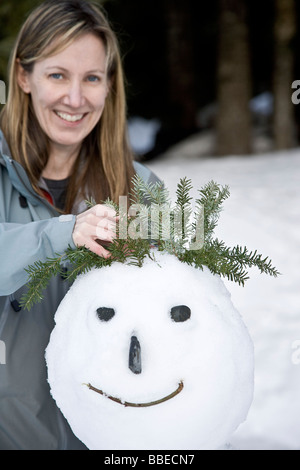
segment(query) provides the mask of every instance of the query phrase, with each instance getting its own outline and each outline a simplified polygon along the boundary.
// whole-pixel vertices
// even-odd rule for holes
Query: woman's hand
[[[77,247],[84,246],[96,254],[105,258],[109,257],[111,253],[100,244],[101,242],[108,243],[112,242],[116,235],[116,223],[118,218],[114,209],[105,205],[98,204],[77,216],[73,232],[73,241]]]

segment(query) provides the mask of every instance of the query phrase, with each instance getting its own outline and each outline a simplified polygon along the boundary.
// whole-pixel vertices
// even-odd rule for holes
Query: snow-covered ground
[[[230,281],[224,281],[232,294],[232,300],[242,315],[252,337],[255,348],[255,391],[254,400],[247,419],[234,434],[232,441],[234,448],[244,450],[248,449],[287,450],[300,449],[300,149],[274,153],[259,153],[252,156],[229,156],[224,158],[204,157],[208,138],[197,135],[174,147],[161,157],[145,164],[161,178],[174,196],[179,179],[186,176],[192,180],[195,197],[199,188],[210,180],[229,185],[231,196],[224,204],[216,234],[230,246],[238,244],[249,248],[270,257],[273,263],[282,274],[277,279],[261,274],[255,269],[249,270],[250,278],[243,288]]]

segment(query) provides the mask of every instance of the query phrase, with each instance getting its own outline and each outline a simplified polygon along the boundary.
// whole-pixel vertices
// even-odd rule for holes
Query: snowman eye
[[[115,314],[115,310],[112,308],[105,307],[101,307],[97,309],[97,315],[99,319],[99,320],[107,322],[108,321],[112,319]]]
[[[191,311],[189,307],[185,305],[178,305],[180,306],[175,306],[171,308],[171,310],[170,314],[173,321],[178,322],[183,322],[189,319],[191,315]]]

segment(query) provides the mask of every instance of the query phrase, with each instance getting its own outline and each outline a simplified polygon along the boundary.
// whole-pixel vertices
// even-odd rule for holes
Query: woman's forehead
[[[106,47],[103,39],[99,36],[93,33],[85,33],[74,37],[70,37],[66,40],[65,36],[60,36],[54,39],[45,49],[42,55],[42,58],[54,58],[60,55],[67,55],[71,49],[78,49],[78,51],[83,50],[88,58],[92,51],[98,50],[101,56],[104,52],[106,56]]]
[[[103,41],[95,35],[91,34],[86,34],[69,41],[67,45],[59,38],[52,43],[47,47],[42,55],[36,62],[48,68],[59,66],[66,69],[70,68],[81,69],[87,69],[87,71],[92,72],[106,73],[107,67],[107,53]]]

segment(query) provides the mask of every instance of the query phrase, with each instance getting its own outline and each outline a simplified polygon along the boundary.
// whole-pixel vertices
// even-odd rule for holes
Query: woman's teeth
[[[83,114],[77,115],[70,115],[65,113],[57,112],[55,113],[61,118],[69,122],[74,122],[78,121],[82,119],[84,115]]]

